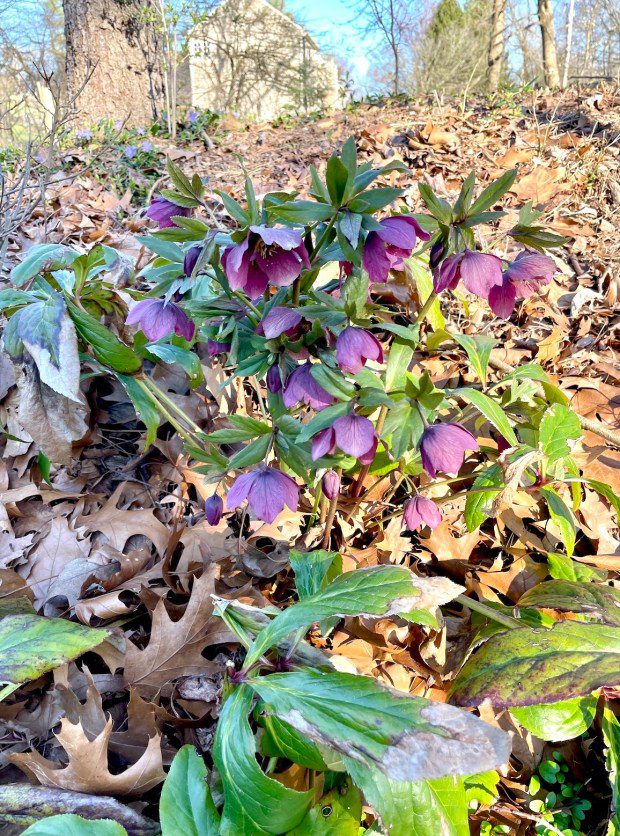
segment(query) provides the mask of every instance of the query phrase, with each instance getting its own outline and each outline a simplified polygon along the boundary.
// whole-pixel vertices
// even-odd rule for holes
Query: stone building
[[[302,112],[321,107],[338,107],[341,103],[337,65],[333,59],[322,54],[314,41],[302,27],[266,0],[223,0],[209,15],[190,32],[188,39],[188,57],[183,74],[188,88],[184,96],[192,106],[263,119],[272,118],[288,107]]]

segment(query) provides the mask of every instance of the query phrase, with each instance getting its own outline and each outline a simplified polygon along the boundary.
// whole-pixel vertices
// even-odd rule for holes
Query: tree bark
[[[491,29],[489,45],[487,73],[487,85],[489,92],[493,93],[498,90],[500,81],[504,51],[504,44],[506,21],[506,0],[493,0],[491,19]]]
[[[538,17],[542,41],[542,52],[544,79],[545,84],[550,87],[560,87],[560,78],[556,48],[554,30],[553,10],[551,0],[538,0]]]
[[[575,0],[570,0],[569,5],[567,23],[566,46],[566,51],[563,70],[562,83],[562,87],[564,88],[568,87],[570,65],[572,48],[574,18],[575,4]]]
[[[127,119],[129,125],[142,125],[158,117],[162,109],[164,86],[161,64],[157,55],[159,44],[155,26],[145,18],[143,0],[63,0],[65,22],[67,95],[73,110],[82,122],[89,124],[101,119]]]

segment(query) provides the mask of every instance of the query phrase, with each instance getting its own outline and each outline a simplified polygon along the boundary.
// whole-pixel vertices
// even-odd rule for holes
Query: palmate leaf
[[[316,743],[331,748],[344,757],[373,768],[394,781],[417,781],[498,768],[507,760],[510,749],[509,738],[504,732],[485,723],[473,715],[450,706],[407,695],[384,686],[373,678],[336,672],[321,672],[308,670],[253,678],[247,682],[263,699],[265,713],[274,714]]]
[[[252,690],[245,684],[237,688],[226,701],[220,715],[213,753],[213,758],[222,781],[225,801],[220,831],[221,836],[236,836],[247,833],[256,836],[267,833],[286,833],[300,824],[313,798],[313,791],[303,793],[292,790],[264,774],[257,763],[255,755],[255,744],[248,718],[252,702]]]
[[[620,685],[620,631],[612,626],[563,620],[548,630],[523,628],[514,629],[494,636],[467,661],[457,677],[450,694],[452,702],[461,706],[477,706],[488,699],[495,708],[508,708],[552,703],[578,697],[586,697],[601,687]]]
[[[397,613],[408,614],[412,611],[435,611],[439,605],[454,599],[463,589],[445,578],[419,578],[404,567],[390,565],[363,568],[341,575],[328,586],[280,613],[258,636],[248,652],[245,667],[252,665],[264,653],[289,634],[315,622],[336,616],[341,617],[355,615],[386,616]]]

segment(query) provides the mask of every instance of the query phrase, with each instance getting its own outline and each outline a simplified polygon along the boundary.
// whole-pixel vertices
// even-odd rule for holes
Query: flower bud
[[[432,271],[439,265],[445,254],[446,248],[444,243],[438,240],[431,248],[429,256],[429,265]]]
[[[269,392],[276,393],[282,389],[282,382],[280,370],[278,364],[271,365],[267,373],[266,379]]]
[[[340,490],[341,480],[339,475],[333,470],[329,470],[324,475],[322,479],[322,488],[325,495],[329,500],[333,500],[338,494]]]
[[[223,501],[221,497],[216,494],[214,494],[205,501],[205,515],[209,525],[214,526],[220,522],[223,510]]]

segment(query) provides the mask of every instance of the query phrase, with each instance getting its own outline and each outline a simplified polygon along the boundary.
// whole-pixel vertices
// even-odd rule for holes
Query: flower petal
[[[284,250],[292,250],[297,248],[304,242],[299,231],[283,227],[271,227],[263,225],[250,226],[250,231],[258,235],[267,246],[276,245]]]
[[[226,497],[226,506],[228,510],[236,507],[242,503],[247,497],[256,477],[257,471],[250,471],[250,472],[242,474],[236,478]]]
[[[375,431],[374,426],[368,418],[353,414],[339,418],[334,421],[333,428],[335,434],[337,446],[347,454],[358,458],[371,450],[375,439]]]
[[[468,291],[481,298],[487,300],[491,287],[502,283],[502,260],[491,254],[475,252],[467,249],[460,264],[460,276],[464,285]]]
[[[377,233],[373,231],[367,236],[363,251],[362,262],[363,269],[368,273],[371,282],[384,283],[387,281],[391,265],[390,260],[387,255],[385,246],[379,237]]]
[[[262,334],[268,339],[274,339],[282,334],[292,330],[302,321],[302,317],[297,311],[281,306],[274,306],[267,314],[259,324]]]
[[[491,309],[496,316],[506,319],[510,318],[515,306],[516,298],[516,289],[514,284],[510,281],[505,279],[507,275],[505,272],[503,284],[492,287],[489,293],[488,302]]]

